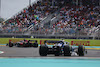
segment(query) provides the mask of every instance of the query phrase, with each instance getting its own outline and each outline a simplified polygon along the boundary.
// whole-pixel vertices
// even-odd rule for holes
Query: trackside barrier
[[[90,41],[71,41],[71,45],[75,45],[78,46],[79,45],[90,46]]]
[[[92,46],[100,46],[100,40],[90,40],[76,39],[64,39],[65,41],[70,43],[70,45],[79,45]],[[15,42],[26,39],[27,40],[37,40],[38,42],[38,44],[44,44],[44,40],[57,40],[58,41],[62,39],[45,39],[31,38],[0,38],[0,44],[5,44],[9,43],[9,40],[11,40]]]

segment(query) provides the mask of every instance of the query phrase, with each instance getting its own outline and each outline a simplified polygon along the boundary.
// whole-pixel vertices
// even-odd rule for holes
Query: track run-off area
[[[71,57],[63,56],[59,56],[49,55],[41,57],[39,54],[39,46],[38,48],[30,47],[25,48],[19,47],[14,47],[16,46],[12,47],[9,47],[5,45],[0,45],[0,66],[3,67],[34,67],[32,66],[37,67],[41,67],[41,66],[45,67],[49,66],[47,67],[55,67],[53,66],[58,67],[64,66],[73,67],[75,66],[80,67],[99,67],[100,65],[100,47],[95,46],[89,47],[86,46],[85,48],[87,49],[87,54],[84,54],[86,55],[81,57],[77,56],[69,56]]]
[[[30,47],[19,47],[13,46],[15,47],[9,47],[5,45],[0,45],[0,57],[41,57],[39,54],[39,46],[38,48]],[[98,46],[85,46],[86,51],[87,49],[87,54],[84,54],[86,55],[82,57],[96,57],[94,58],[99,57],[100,57],[100,47]],[[45,57],[55,57],[56,58],[54,55],[48,55]],[[59,56],[60,58],[63,57],[61,58],[65,57],[64,58],[67,56]],[[80,57],[78,56],[70,56],[73,57]]]

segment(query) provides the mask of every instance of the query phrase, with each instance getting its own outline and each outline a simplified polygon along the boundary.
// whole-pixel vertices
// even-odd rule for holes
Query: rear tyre
[[[64,46],[63,50],[64,52],[64,56],[71,56],[70,50],[71,50],[70,46]]]
[[[9,42],[9,47],[13,47],[13,43]]]
[[[78,48],[78,52],[79,56],[84,56],[84,50],[85,48],[81,45],[79,45]]]
[[[48,51],[48,47],[46,46],[40,46],[39,51],[40,56],[47,56]]]

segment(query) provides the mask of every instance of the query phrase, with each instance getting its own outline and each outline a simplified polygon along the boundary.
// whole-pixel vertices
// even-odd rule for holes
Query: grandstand
[[[41,37],[50,38],[65,38],[82,39],[100,39],[100,6],[100,0],[40,0],[35,3],[32,4],[25,8],[19,13],[11,18],[4,22],[0,23],[0,33],[4,33],[2,34],[0,34],[1,37],[5,36],[10,37],[14,36],[15,37],[24,37],[22,36],[30,37],[32,36],[36,38],[43,38]]]

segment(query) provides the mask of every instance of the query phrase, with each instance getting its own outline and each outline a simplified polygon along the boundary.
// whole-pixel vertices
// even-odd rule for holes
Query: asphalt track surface
[[[3,51],[5,53],[0,54],[0,57],[41,57],[39,54],[39,48],[29,47],[24,48],[22,47],[12,47],[4,46],[0,46],[0,51]],[[100,58],[100,50],[92,49],[87,49],[87,54],[84,54],[86,55],[82,57],[92,58],[90,57],[99,58]],[[44,57],[50,57],[53,58],[51,57],[55,58],[57,58],[53,55],[48,55]],[[66,58],[66,56],[57,56],[58,59],[58,57],[62,58]],[[72,56],[68,58],[78,57],[80,56]]]

